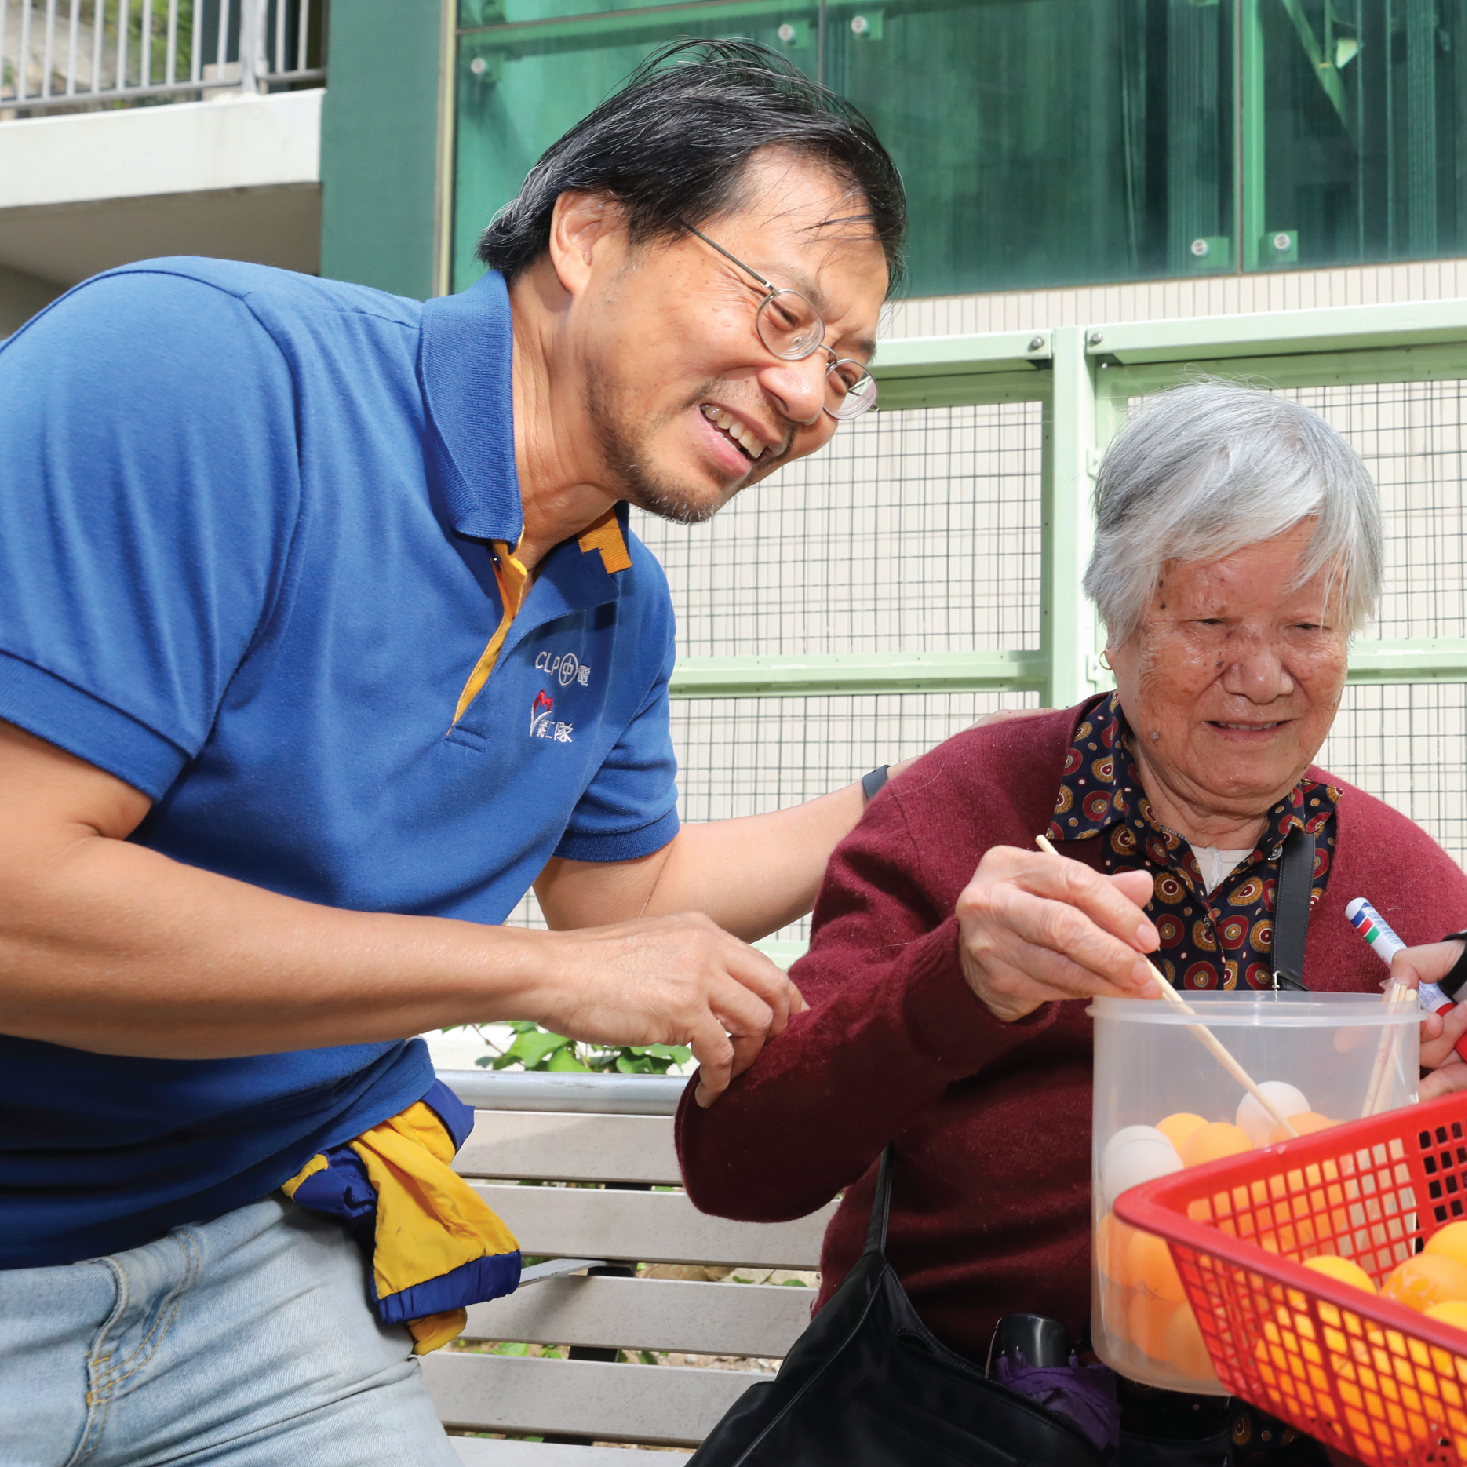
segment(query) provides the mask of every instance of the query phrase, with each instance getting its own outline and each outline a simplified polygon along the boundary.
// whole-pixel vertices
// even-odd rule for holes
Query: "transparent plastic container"
[[[1290,1120],[1302,1114],[1301,1132],[1360,1118],[1412,1103],[1417,1099],[1419,1010],[1414,998],[1389,1004],[1371,994],[1280,993],[1184,994],[1192,1017],[1160,1000],[1096,999],[1089,1010],[1095,1022],[1092,1172],[1092,1336],[1097,1355],[1120,1374],[1153,1386],[1194,1393],[1222,1394],[1165,1242],[1129,1228],[1112,1215],[1113,1199],[1129,1187],[1186,1167],[1274,1143],[1277,1126],[1190,1029],[1203,1024]],[[1327,1244],[1304,1249],[1304,1255],[1333,1251]]]

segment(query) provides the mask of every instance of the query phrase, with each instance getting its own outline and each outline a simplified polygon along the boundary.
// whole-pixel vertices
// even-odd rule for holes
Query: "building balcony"
[[[56,296],[88,275],[133,260],[172,253],[229,256],[315,273],[320,257],[320,120],[325,81],[326,12],[324,0],[0,0],[0,337]]]

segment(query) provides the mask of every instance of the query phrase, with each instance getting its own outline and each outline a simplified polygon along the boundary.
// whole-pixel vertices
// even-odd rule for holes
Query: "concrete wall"
[[[18,120],[0,124],[0,334],[6,334],[53,296],[92,274],[122,263],[162,255],[191,254],[244,259],[314,273],[320,268],[320,142],[322,89],[261,96],[224,94],[211,101]]]

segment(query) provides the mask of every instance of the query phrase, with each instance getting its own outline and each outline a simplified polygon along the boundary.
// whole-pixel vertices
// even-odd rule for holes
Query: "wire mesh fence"
[[[680,657],[749,654],[873,653],[1034,647],[1039,641],[1041,407],[1035,402],[869,414],[841,428],[827,450],[789,466],[736,500],[707,524],[687,528],[634,512],[632,526],[666,568],[677,612]]]
[[[1379,488],[1386,534],[1386,582],[1379,617],[1362,635],[1368,638],[1467,636],[1467,560],[1464,556],[1464,450],[1467,446],[1467,399],[1461,379],[1407,383],[1383,383],[1299,389],[1288,394],[1328,419],[1361,453]]]
[[[747,494],[706,525],[686,528],[634,514],[634,527],[667,569],[679,620],[679,656],[950,651],[1039,646],[1042,408],[1037,402],[877,413],[843,429],[827,452],[793,466]],[[952,693],[810,698],[752,697],[674,702],[672,722],[680,763],[680,811],[687,822],[720,819],[784,807],[849,782],[873,766],[929,748],[995,708],[1034,705],[1034,694]],[[1467,558],[1463,552],[1464,383],[1450,380],[1305,388],[1290,393],[1339,427],[1362,455],[1380,487],[1387,537],[1386,589],[1379,618],[1365,637],[1467,637]],[[1417,820],[1459,863],[1467,859],[1467,684],[1350,686],[1318,763]],[[538,923],[532,896],[511,920]],[[777,935],[803,939],[807,922]]]
[[[1347,688],[1330,735],[1316,760],[1322,767],[1378,797],[1422,826],[1460,864],[1467,863],[1467,685],[1456,683],[1423,683],[1388,686],[1356,686]]]

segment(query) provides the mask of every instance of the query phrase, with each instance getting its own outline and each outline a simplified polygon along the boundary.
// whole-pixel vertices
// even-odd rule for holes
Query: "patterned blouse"
[[[1252,854],[1208,893],[1189,843],[1156,820],[1131,753],[1131,734],[1115,692],[1100,697],[1083,715],[1067,753],[1054,812],[1047,833],[1052,841],[1104,840],[1104,871],[1149,870],[1154,876],[1154,896],[1145,910],[1160,934],[1161,944],[1153,959],[1174,987],[1196,990],[1272,987],[1273,916],[1278,865],[1284,838],[1300,825],[1316,835],[1311,904],[1321,900],[1335,849],[1337,788],[1306,778],[1268,812],[1267,824]]]

